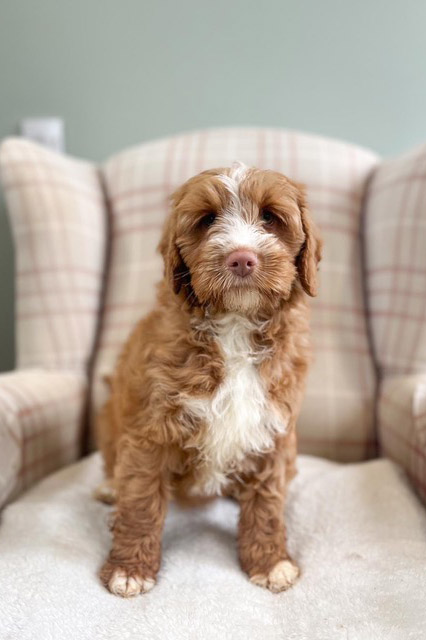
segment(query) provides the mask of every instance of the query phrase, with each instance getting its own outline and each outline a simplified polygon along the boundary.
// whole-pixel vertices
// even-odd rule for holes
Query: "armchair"
[[[426,586],[426,514],[418,498],[426,499],[426,146],[389,162],[352,144],[284,130],[238,128],[202,131],[143,144],[112,157],[101,167],[56,154],[23,139],[7,139],[0,149],[0,171],[14,238],[16,255],[17,371],[0,375],[0,501],[7,504],[0,529],[0,579],[7,632],[31,637],[47,635],[52,615],[64,637],[152,637],[282,637],[284,629],[308,638],[414,638],[426,623],[423,596]],[[302,567],[303,576],[296,588],[281,596],[271,596],[246,583],[237,566],[232,547],[236,516],[234,504],[221,500],[204,511],[183,513],[173,506],[166,525],[164,574],[156,589],[137,603],[124,603],[103,591],[95,575],[108,544],[104,506],[91,501],[92,488],[101,478],[100,460],[95,453],[49,477],[18,499],[18,494],[51,472],[79,459],[92,445],[93,416],[108,392],[106,381],[123,342],[138,318],[150,308],[162,266],[155,251],[171,191],[189,176],[209,167],[228,165],[235,160],[281,171],[306,184],[310,206],[326,240],[319,297],[312,302],[312,324],[315,355],[299,425],[300,473],[293,486],[289,502],[290,544]],[[41,589],[47,598],[36,614],[32,595]],[[24,581],[19,590],[6,586],[11,574]],[[77,609],[82,615],[75,627],[70,623]]]

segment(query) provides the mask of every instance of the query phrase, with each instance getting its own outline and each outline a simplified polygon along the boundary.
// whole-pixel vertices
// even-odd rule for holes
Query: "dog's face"
[[[282,300],[288,299],[295,283],[299,282],[305,291],[312,296],[316,294],[316,273],[321,251],[321,241],[307,209],[303,188],[277,172],[260,170],[239,165],[232,168],[208,170],[190,179],[172,196],[173,210],[166,224],[160,246],[164,258],[166,275],[176,294],[184,297],[190,305],[210,306],[216,310],[250,312],[277,307]]]

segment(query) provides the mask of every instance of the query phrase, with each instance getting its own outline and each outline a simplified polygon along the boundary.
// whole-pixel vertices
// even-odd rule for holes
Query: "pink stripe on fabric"
[[[406,203],[411,183],[407,181],[398,201],[398,207],[395,213],[395,219],[396,225],[394,233],[394,239],[392,253],[392,257],[396,264],[401,263],[403,234],[400,231],[406,207]],[[385,325],[384,329],[379,339],[379,352],[384,353],[393,354],[390,343],[391,337],[395,324],[388,321]],[[395,294],[399,286],[399,279],[401,272],[397,270],[391,286],[391,292],[389,296],[389,305],[388,312],[393,308]],[[391,315],[382,315],[378,317],[384,317],[391,318],[400,317],[395,314]]]
[[[384,181],[380,183],[374,185],[374,191],[368,196],[374,198],[385,191],[390,189],[401,184],[408,186],[413,182],[426,180],[426,173],[417,173],[416,171],[411,174],[400,176],[394,177],[390,180]]]
[[[402,413],[407,414],[413,421],[417,422],[421,422],[426,416],[426,409],[423,411],[418,413],[414,413],[411,398],[408,404],[406,403],[403,404],[398,402],[394,397],[391,397],[386,394],[382,394],[381,398],[383,402],[391,405]]]
[[[143,308],[143,307],[148,301],[139,300],[135,302],[115,303],[109,303],[105,306],[105,310],[108,311],[116,310],[120,310],[128,308]]]
[[[72,293],[84,294],[93,296],[97,296],[98,291],[92,288],[88,288],[78,284]],[[38,296],[38,293],[33,291],[27,291],[17,290],[15,296],[16,298],[21,299],[19,298],[25,299],[34,296]],[[50,295],[54,296],[58,294],[62,294],[69,293],[69,289],[60,289],[56,288],[53,292],[53,290],[49,290],[47,283],[45,291],[46,295]]]
[[[355,201],[353,204],[359,206],[361,202],[362,197],[357,190],[353,190],[339,187],[335,185],[324,184],[316,183],[309,182],[308,186],[309,190],[314,190],[325,191],[331,194],[336,195],[343,196]]]
[[[112,229],[112,235],[113,237],[136,233],[142,231],[149,231],[153,230],[157,231],[161,231],[164,223],[147,223],[134,225],[123,228]]]
[[[2,438],[3,438],[5,434],[9,436],[14,443],[20,448],[22,447],[23,441],[20,437],[13,429],[12,425],[8,424],[7,420],[3,420],[2,423],[2,431],[3,429]],[[2,403],[1,398],[0,401],[0,405],[1,409],[5,409],[1,406]]]
[[[403,413],[404,413],[408,414],[410,418],[414,417],[412,413],[411,403],[408,404],[404,403],[405,404],[400,403],[393,398],[387,395],[388,394],[383,394],[379,397],[385,404],[389,404]]]
[[[87,275],[98,277],[101,275],[101,271],[94,269],[69,265],[58,265],[54,266],[46,266],[40,267],[33,269],[20,269],[16,271],[16,277],[27,277],[32,276],[35,274],[43,275],[42,274],[73,271]]]
[[[76,322],[75,314],[70,310],[70,314],[64,315],[64,323],[63,330],[68,337],[72,351],[79,354],[83,348],[83,343],[81,334]],[[70,245],[69,234],[65,226],[65,222],[62,216],[58,216],[59,227],[62,240],[63,255],[61,256],[61,260],[64,259],[67,264],[72,264]],[[68,283],[68,293],[73,296],[74,301],[79,298],[75,294],[75,273],[72,269],[69,273]],[[57,291],[58,298],[57,303],[64,309],[66,306],[66,301],[67,297],[65,293]],[[50,179],[51,181],[55,178],[51,173]]]
[[[53,448],[32,460],[19,470],[18,475],[25,483],[25,476],[27,475],[37,467],[42,467],[37,477],[46,475],[46,471],[51,470],[60,466],[61,462],[64,458],[68,460],[72,459],[79,444],[77,439],[66,439],[57,447]],[[52,461],[52,465],[47,465],[48,461]],[[30,480],[31,484],[35,480],[31,478]]]
[[[368,275],[377,275],[383,273],[392,273],[403,272],[415,275],[426,275],[426,268],[418,268],[411,265],[400,265],[391,265],[373,268],[367,270]]]
[[[48,426],[45,426],[38,430],[32,430],[31,433],[25,435],[23,439],[24,446],[29,444],[38,438],[43,437],[50,433],[55,432],[65,432],[69,425],[61,424],[59,427],[58,424],[52,424]],[[80,436],[80,430],[74,430],[73,436],[74,440],[78,443]],[[73,420],[69,420],[69,422],[73,422]],[[75,397],[78,399],[78,396]]]
[[[396,293],[398,298],[417,298],[425,301],[425,292],[415,292],[408,290],[399,289]],[[377,288],[369,286],[368,290],[370,294],[375,295],[388,295],[391,293],[391,289],[387,288]]]
[[[139,204],[134,204],[116,208],[116,218],[115,223],[118,224],[134,215],[139,215],[145,217],[162,214],[167,210],[167,205],[163,198],[163,201],[156,203],[142,202]]]
[[[256,147],[257,161],[257,166],[261,168],[265,168],[266,154],[266,139],[265,141],[266,134],[265,130],[259,129],[256,137],[257,139]]]
[[[417,330],[411,329],[413,334],[412,345],[407,355],[407,365],[404,372],[409,373],[411,369],[411,364],[413,361],[420,342],[421,336],[426,320],[426,279],[423,285],[425,285],[424,294],[420,304],[419,317],[416,321],[417,323]],[[426,178],[418,192],[418,195],[415,208],[416,215],[415,220],[419,222],[424,213],[424,209],[423,204],[426,203]],[[425,247],[418,247],[418,228],[414,222],[412,231],[411,242],[410,255],[417,256],[420,250],[420,255],[425,256]],[[403,335],[401,327],[396,345],[401,344]],[[409,289],[412,298],[415,296],[412,292],[413,284],[412,280]]]
[[[373,313],[375,317],[396,318],[407,320],[411,320],[417,322],[423,321],[424,315],[416,315],[403,312],[395,311],[391,310],[385,311],[378,310],[374,310]],[[383,352],[387,353],[386,350]]]
[[[424,411],[417,413],[416,412],[415,418],[416,420],[421,421],[425,418],[426,418],[426,408]],[[425,427],[426,429],[426,425],[425,423]]]
[[[19,320],[27,320],[41,317],[45,316],[47,318],[57,316],[72,316],[72,314],[79,315],[93,315],[98,309],[78,308],[73,307],[69,309],[64,308],[52,309],[45,309],[23,312],[19,311],[18,316]],[[45,296],[47,292],[43,292]]]
[[[119,321],[113,322],[109,320],[106,324],[106,331],[121,329],[127,330],[131,329],[136,326],[136,325],[140,320],[143,316],[142,314],[139,318],[139,315],[138,318],[133,321],[125,322],[127,321]]]
[[[69,184],[52,179],[47,180],[39,178],[38,179],[14,181],[4,182],[2,185],[5,191],[12,190],[18,190],[31,188],[38,189],[43,188],[63,190],[70,192],[74,195],[90,200],[98,205],[103,203],[102,199],[95,193],[91,193],[81,188],[78,188],[72,184]]]
[[[300,435],[298,437],[298,441],[302,443],[311,444],[329,445],[333,447],[343,446],[346,447],[368,447],[376,445],[376,441],[372,439],[368,438],[358,440],[354,439],[350,439],[331,436],[328,438],[307,437]]]
[[[163,190],[166,196],[171,190],[171,179],[173,167],[174,156],[177,142],[177,138],[173,136],[170,140],[168,144],[167,149],[164,160],[164,181]]]
[[[404,468],[404,471],[407,476],[411,482],[418,491],[419,493],[423,498],[423,500],[426,500],[426,482],[422,481],[417,475],[409,470]]]
[[[289,157],[290,172],[292,177],[296,180],[298,179],[299,166],[298,165],[298,141],[295,132],[289,132],[288,135]]]
[[[362,356],[370,356],[370,351],[367,347],[343,345],[341,344],[330,345],[322,344],[317,342],[315,345],[315,352],[332,352],[349,353],[356,354]],[[364,397],[369,398],[371,397],[371,393],[367,394],[364,394]],[[358,363],[362,362],[362,360],[358,358]],[[361,386],[364,387],[364,385]]]
[[[340,225],[332,224],[323,222],[321,225],[321,231],[327,231],[337,233],[341,233],[342,235],[346,235],[351,236],[358,239],[360,234],[359,228],[351,228]]]
[[[352,288],[358,295],[357,297],[363,302],[363,313],[360,321],[364,324],[365,347],[357,352],[364,353],[367,357],[363,359],[359,358],[357,364],[359,386],[362,391],[362,396],[365,398],[363,402],[363,411],[364,415],[363,422],[368,423],[370,415],[370,423],[373,419],[371,412],[370,403],[375,390],[369,388],[367,380],[367,376],[371,375],[372,364],[368,357],[371,353],[366,340],[367,336],[366,315],[364,295],[363,276],[361,264],[353,265],[351,272]],[[354,149],[350,148],[348,152],[348,182],[355,190],[355,185],[359,182],[357,166],[357,157]],[[360,239],[361,233],[360,227],[357,234]],[[362,259],[359,256],[358,260]],[[373,428],[376,425],[372,424]]]
[[[311,327],[315,333],[321,331],[334,332],[345,332],[355,334],[361,336],[365,338],[365,328],[360,326],[360,327],[353,326],[351,327],[340,324],[336,322],[331,323],[322,322],[313,316],[310,322]]]
[[[182,141],[182,158],[179,163],[178,167],[179,171],[178,173],[179,177],[179,187],[189,176],[189,156],[190,158],[189,152],[190,144],[194,139],[197,140],[197,134],[189,135],[184,137]],[[175,162],[176,165],[176,159]]]
[[[67,171],[69,164],[69,157],[57,154],[53,161],[52,159],[43,158],[38,149],[35,155],[31,149],[34,159],[28,160],[21,158],[11,158],[10,155],[7,159],[7,166],[17,167],[21,168],[24,167],[33,169],[35,165],[42,170],[52,168],[56,169],[60,172]],[[90,163],[83,160],[77,160],[73,157],[72,161],[75,165],[74,170],[75,174],[79,179],[79,172],[84,172],[91,168]],[[25,153],[28,157],[28,150],[25,150]]]
[[[196,166],[196,173],[200,173],[203,169],[205,160],[205,156],[208,140],[209,135],[207,131],[203,131],[198,134],[198,145],[197,150],[195,168]]]
[[[33,401],[31,406],[23,408],[17,412],[17,416],[24,418],[31,416],[36,413],[43,413],[46,409],[48,410],[52,407],[60,406],[63,410],[64,404],[74,400],[83,398],[85,394],[85,389],[81,389],[70,394],[61,395],[56,398],[49,398],[40,403],[35,402]],[[25,441],[37,436],[37,433],[25,436]]]
[[[46,294],[44,293],[40,277],[40,273],[37,252],[34,235],[30,233],[28,236],[28,248],[31,258],[32,266],[34,271],[33,280],[32,278],[33,284],[37,289],[39,295],[40,311],[40,315],[46,314],[46,322],[47,324],[52,347],[51,351],[55,354],[55,358],[59,357],[61,350],[61,342],[57,334],[55,325],[50,315],[46,313],[47,309],[47,303]],[[32,222],[26,203],[23,203],[22,210],[22,215],[28,228],[31,228]],[[23,316],[18,315],[17,319],[18,325],[22,317]]]
[[[322,302],[319,298],[315,302],[315,309],[319,310],[328,311],[347,313],[359,316],[363,318],[365,317],[365,310],[361,307],[346,306],[344,305],[329,304]]]
[[[426,451],[422,450],[417,444],[410,441],[405,438],[401,433],[395,429],[392,423],[382,417],[382,433],[384,440],[386,435],[391,435],[407,448],[411,450],[423,460],[426,461]]]
[[[115,205],[128,198],[141,197],[152,194],[159,193],[178,187],[180,182],[174,182],[172,188],[169,180],[157,185],[145,185],[130,189],[108,196],[108,200]],[[342,196],[355,201],[354,205],[358,206],[361,200],[361,196],[357,192],[353,191],[333,185],[310,182],[307,185],[309,191],[311,190],[325,192],[334,195]],[[197,173],[204,169],[204,162],[201,164],[197,165]],[[204,138],[208,138],[207,133]],[[119,211],[122,211],[121,206]]]
[[[279,132],[277,135],[273,136],[273,145],[274,161],[277,171],[283,172],[282,167],[283,158],[282,137],[282,132]]]
[[[138,187],[119,192],[115,194],[111,194],[107,196],[107,199],[110,204],[116,204],[120,201],[127,198],[133,198],[139,196],[143,196],[148,195],[154,193],[160,193],[164,192],[166,184],[162,183],[157,185],[145,185]]]
[[[27,391],[28,389],[20,387],[15,387],[11,384],[3,384],[3,388],[13,397],[15,398],[15,402],[18,404],[24,403],[25,404],[34,404],[35,401],[32,393]],[[26,457],[27,449],[25,446],[21,446],[20,450],[21,456],[20,465],[20,469],[18,472],[18,478],[21,471],[26,463]],[[23,444],[25,444],[25,431],[21,426],[21,436]]]

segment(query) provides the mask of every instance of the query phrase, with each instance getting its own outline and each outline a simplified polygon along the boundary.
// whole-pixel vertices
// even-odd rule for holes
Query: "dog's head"
[[[316,295],[317,281],[317,266],[321,256],[321,239],[308,211],[303,187],[276,172],[249,168],[239,164],[229,168],[208,170],[190,179],[172,196],[173,210],[166,224],[159,247],[165,262],[165,274],[175,294],[182,296],[189,305],[202,305],[225,311],[255,312],[256,310],[276,308],[282,300],[288,299],[294,286],[299,283],[310,296]]]

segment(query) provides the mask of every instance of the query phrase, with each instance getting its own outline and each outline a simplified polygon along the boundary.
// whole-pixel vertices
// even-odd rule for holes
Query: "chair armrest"
[[[378,414],[379,442],[383,454],[397,462],[402,466],[422,500],[426,503],[426,374],[413,374],[415,375],[390,377],[384,379],[381,386],[378,403]]]
[[[12,499],[21,491],[54,470],[78,458],[81,452],[82,426],[83,413],[85,409],[88,384],[86,376],[82,373],[29,369],[0,374],[0,505]]]

